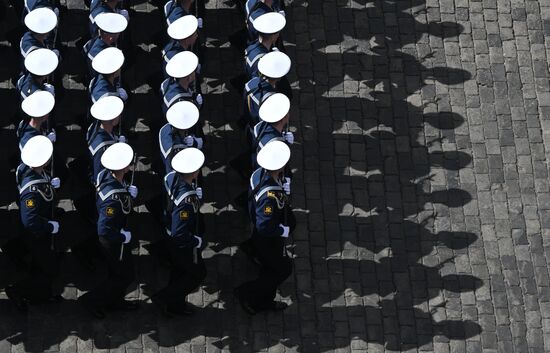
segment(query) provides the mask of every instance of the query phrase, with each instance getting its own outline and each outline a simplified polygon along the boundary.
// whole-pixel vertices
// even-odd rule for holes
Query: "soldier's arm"
[[[194,210],[191,204],[184,202],[182,202],[179,206],[175,207],[172,212],[172,218],[171,233],[172,237],[176,237],[178,244],[188,247],[196,247],[198,244],[198,240],[194,236],[195,230],[193,226],[197,220],[195,219],[196,215],[195,216]]]
[[[259,233],[263,236],[270,237],[278,237],[283,234],[283,230],[280,226],[281,223],[280,214],[275,200],[269,197],[262,197],[258,202],[256,209],[256,228]]]
[[[50,234],[53,230],[53,226],[48,223],[48,219],[40,215],[38,209],[38,205],[35,195],[34,197],[30,192],[21,198],[20,208],[21,218],[24,228],[34,234]]]
[[[107,238],[114,240],[123,242],[125,238],[120,232],[122,228],[123,220],[125,219],[125,215],[123,213],[119,202],[115,202],[111,203],[105,203],[100,207],[98,217],[98,235]]]

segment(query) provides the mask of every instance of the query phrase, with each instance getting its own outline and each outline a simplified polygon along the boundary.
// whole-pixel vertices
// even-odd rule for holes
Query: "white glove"
[[[56,142],[56,133],[54,129],[51,129],[53,130],[49,133],[48,133],[47,137],[52,143]]]
[[[53,11],[58,18],[59,18],[59,10],[57,7],[53,9]]]
[[[59,60],[60,57],[60,53],[58,49],[53,49],[52,51],[55,53]]]
[[[196,101],[201,107],[203,103],[203,98],[201,94],[198,94],[196,97]]]
[[[197,187],[195,190],[197,195],[199,199],[202,199],[203,195],[203,191],[201,187]]]
[[[280,10],[282,11],[279,11],[279,15],[280,14],[286,17],[286,14],[284,10]]]
[[[285,177],[285,183],[283,184],[283,188],[286,194],[289,195],[290,195],[291,190],[290,186],[291,182],[291,179],[289,177]]]
[[[122,242],[125,244],[129,243],[131,240],[132,236],[130,231],[127,231],[123,229],[121,229],[120,232],[125,238],[126,239]]]
[[[186,145],[186,146],[190,147],[192,146],[194,142],[194,138],[191,136],[189,135],[184,138],[184,142]]]
[[[118,88],[118,90],[117,91],[120,98],[125,101],[129,98],[128,97],[126,90],[123,88]]]
[[[196,73],[199,74],[200,74],[202,66],[200,63],[197,65]]]
[[[59,231],[59,227],[60,229],[59,223],[56,221],[49,221],[47,222],[53,226],[53,230],[52,230],[51,234],[57,234]]]
[[[292,132],[286,132],[284,136],[284,138],[288,143],[289,144],[293,144],[294,142],[294,136]]]
[[[198,23],[198,28],[201,29],[203,28],[203,19],[201,18],[199,18],[197,19]]]
[[[286,238],[288,238],[290,230],[291,229],[287,226],[281,224],[279,225],[283,230],[283,235],[282,233],[281,237]]]
[[[197,147],[198,149],[202,149],[203,145],[203,138],[197,137],[194,138],[197,143]]]
[[[51,94],[55,96],[55,87],[52,85],[48,83],[44,83],[44,88],[45,86],[46,91],[50,92]]]
[[[135,199],[137,197],[138,193],[138,188],[136,186],[132,185],[131,184],[128,188],[128,192],[130,193],[131,197]]]
[[[126,143],[127,141],[126,137],[124,135],[120,135],[118,138],[118,142],[122,143]]]
[[[59,178],[58,177],[54,177],[56,178],[51,179],[50,183],[54,189],[56,189],[60,188],[61,182]]]
[[[202,238],[198,237],[199,236],[194,236],[198,241],[198,243],[196,247],[194,247],[198,249],[201,248],[202,242]]]
[[[129,20],[129,16],[128,11],[124,9],[120,9],[119,12],[119,14],[125,17],[127,21]]]
[[[274,46],[273,48],[272,46],[272,51],[277,51],[278,53],[279,49],[278,48]]]

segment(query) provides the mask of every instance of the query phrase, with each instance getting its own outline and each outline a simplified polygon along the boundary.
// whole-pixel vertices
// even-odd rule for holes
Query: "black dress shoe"
[[[256,315],[258,311],[252,307],[252,306],[249,302],[242,298],[239,288],[235,288],[234,290],[234,294],[235,296],[238,300],[243,310],[250,315]]]
[[[118,302],[117,302],[110,306],[109,307],[110,310],[119,311],[133,311],[138,309],[139,307],[139,301],[135,300],[122,300]]]
[[[17,289],[12,286],[5,288],[5,292],[8,298],[15,306],[18,311],[22,313],[26,313],[28,311],[28,307],[27,303],[25,299],[17,290]]]
[[[106,316],[105,312],[101,309],[89,303],[85,298],[86,297],[80,297],[79,299],[78,297],[78,302],[85,308],[87,312],[97,319],[101,320],[105,318]]]

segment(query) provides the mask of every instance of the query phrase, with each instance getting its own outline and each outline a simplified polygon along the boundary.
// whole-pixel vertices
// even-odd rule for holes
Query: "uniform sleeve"
[[[102,203],[98,211],[98,235],[113,240],[121,241],[121,242],[125,240],[125,238],[120,232],[124,224],[126,217],[123,213],[119,202],[111,202],[107,203]]]
[[[276,201],[269,197],[263,197],[256,203],[256,229],[258,233],[262,236],[269,237],[278,237],[283,234],[283,230],[280,226],[281,222],[279,210],[277,206]]]
[[[194,236],[196,232],[195,225],[197,221],[196,219],[196,215],[191,204],[184,202],[172,210],[172,216],[171,233],[172,237],[177,238],[177,242],[181,245],[186,247],[193,248],[198,245],[198,240]]]
[[[21,198],[20,207],[21,218],[24,228],[34,234],[50,234],[53,230],[53,226],[47,222],[50,221],[39,214],[38,205],[36,198],[32,193],[27,193]]]

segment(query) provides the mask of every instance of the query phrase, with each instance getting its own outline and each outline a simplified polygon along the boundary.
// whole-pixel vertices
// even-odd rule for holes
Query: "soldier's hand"
[[[56,6],[53,10],[53,11],[58,18],[59,18],[59,10]]]
[[[290,183],[291,185],[291,179],[289,177],[285,177],[285,183],[283,184],[283,188],[286,194],[289,195],[290,195],[291,191]]]
[[[195,191],[196,191],[197,195],[198,198],[201,199],[202,199],[203,195],[203,191],[201,187],[197,187]]]
[[[131,197],[135,199],[137,197],[138,193],[138,188],[136,186],[132,185],[131,184],[128,188],[128,192],[130,193]]]
[[[48,83],[44,83],[44,85],[45,89],[53,95],[55,96],[55,87],[52,85]]]
[[[282,233],[281,237],[286,238],[288,238],[290,231],[290,227],[281,224],[279,225],[282,229],[283,231],[283,235]]]
[[[117,91],[120,98],[125,101],[129,98],[128,97],[126,90],[123,88],[118,88],[118,90]]]
[[[196,240],[197,238],[198,243],[196,247],[194,248],[200,249],[202,245],[202,238],[197,236],[193,236],[195,237]]]
[[[279,11],[279,15],[280,14],[286,17],[286,14],[284,10],[280,10],[282,11]]]
[[[191,136],[186,136],[184,139],[184,144],[185,142],[186,146],[190,147],[192,146],[194,142],[194,138]]]
[[[198,106],[202,106],[203,102],[203,98],[201,94],[198,94],[196,97],[196,102],[200,105]]]
[[[122,143],[126,143],[127,141],[126,137],[124,135],[120,135],[118,138],[118,142]]]
[[[61,59],[59,50],[57,49],[56,49],[51,50],[55,53],[59,60],[60,59]]]
[[[119,12],[119,14],[125,17],[127,21],[128,19],[129,21],[129,16],[128,11],[124,9],[120,9]]]
[[[198,28],[201,29],[203,28],[203,19],[201,18],[199,18],[197,19],[198,23]]]
[[[56,178],[53,178],[50,182],[53,188],[56,189],[60,188],[61,182],[59,178],[58,177],[54,177]]]
[[[53,130],[49,133],[48,133],[47,137],[52,143],[56,142],[56,133],[54,129],[51,129]]]
[[[203,138],[198,137],[194,137],[195,140],[197,144],[197,148],[200,149],[202,149],[203,145]]]
[[[129,243],[131,240],[132,236],[130,231],[127,231],[123,229],[122,228],[120,232],[125,238],[126,239],[122,242],[125,244]]]
[[[59,223],[56,221],[48,221],[49,224],[52,225],[53,229],[51,232],[51,234],[55,235],[56,234],[59,232],[59,227],[60,229]]]
[[[287,142],[289,144],[293,144],[294,142],[294,136],[292,132],[286,132],[284,136],[284,138]]]

